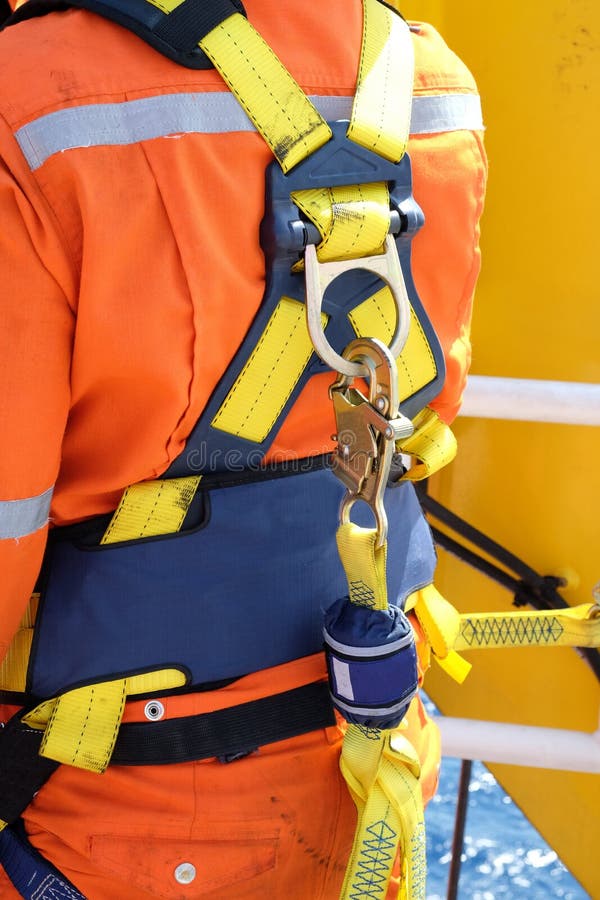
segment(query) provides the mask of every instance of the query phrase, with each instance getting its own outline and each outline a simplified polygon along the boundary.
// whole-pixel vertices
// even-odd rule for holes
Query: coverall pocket
[[[272,870],[276,865],[280,831],[266,827],[262,820],[255,826],[249,821],[240,828],[239,824],[213,824],[207,832],[193,839],[154,838],[99,834],[91,836],[91,858],[94,864],[111,875],[113,879],[123,881],[123,898],[138,895],[133,892],[136,887],[147,894],[169,900],[190,900],[207,897],[219,900],[226,898],[247,896],[242,887],[243,882],[252,880]],[[248,885],[248,889],[259,890],[264,886],[261,878],[261,885]]]

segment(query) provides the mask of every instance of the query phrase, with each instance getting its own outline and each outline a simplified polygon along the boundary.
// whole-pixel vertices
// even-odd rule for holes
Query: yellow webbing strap
[[[244,16],[233,13],[199,42],[277,159],[285,173],[331,139],[331,129],[275,54]],[[363,7],[363,32],[357,84],[348,138],[395,162],[403,156],[408,140],[412,99],[413,65],[412,39],[406,22],[377,0],[365,0]],[[306,329],[300,326],[290,328],[287,320],[295,318],[286,298],[282,298],[268,327],[269,332],[256,349],[212,422],[214,428],[262,443],[289,398],[311,354],[306,355]],[[294,198],[324,237],[317,250],[320,261],[370,256],[382,248],[389,226],[389,196],[385,184],[364,185],[300,192]],[[149,0],[167,14],[180,5],[180,0]],[[282,341],[275,339],[280,330],[283,334]]]
[[[411,321],[407,340],[397,360],[399,397],[400,401],[404,400],[432,381],[437,373],[435,360],[421,323],[411,307]],[[394,300],[388,287],[384,287],[352,310],[348,316],[354,330],[359,337],[377,337],[389,346],[394,332],[396,315]]]
[[[39,593],[34,593],[31,597],[23,618],[4,658],[0,664],[0,690],[15,692],[26,692],[26,680],[34,631],[34,626],[39,603]]]
[[[419,781],[420,766],[417,754],[406,738],[395,734],[392,748],[389,731],[379,731],[350,725],[345,735],[340,763],[341,769],[357,809],[358,818],[357,827],[341,893],[341,900],[359,900],[375,897],[385,898],[398,848],[401,856],[401,888],[399,897],[409,900],[425,900],[426,863],[424,814]]]
[[[540,646],[562,646],[600,648],[600,618],[599,609],[596,604],[583,604],[573,608],[537,611],[516,611],[496,613],[471,613],[460,616],[460,631],[454,642],[454,647],[459,650],[507,647]]]
[[[405,153],[410,129],[414,67],[414,53],[410,31],[405,21],[374,0],[363,0],[363,38],[355,98],[347,136],[355,142],[368,148],[394,162],[399,161]]]
[[[457,449],[456,439],[450,427],[442,421],[433,409],[425,407],[413,420],[415,430],[411,436],[396,443],[396,449],[400,452],[412,456],[412,464],[403,477],[403,480],[418,481],[430,476],[451,462],[456,455]]]
[[[322,262],[345,259],[355,259],[383,252],[383,245],[389,230],[389,191],[386,183],[381,182],[332,188],[312,189],[292,192],[291,197],[294,202],[316,226],[322,236],[322,240],[317,247],[317,258]]]
[[[377,534],[375,530],[363,528],[351,522],[339,526],[336,536],[338,551],[347,579],[351,603],[375,609],[387,609],[386,559],[387,543],[380,548],[376,548]]]
[[[248,21],[239,14],[233,14],[200,41],[200,46],[213,63],[286,172],[329,140],[331,136],[330,128],[268,45]],[[414,64],[412,42],[407,23],[376,0],[363,0],[363,37],[356,92],[348,134],[350,139],[393,161],[398,161],[405,152],[409,134]],[[150,0],[161,8],[166,9],[158,0]]]
[[[109,764],[117,737],[127,695],[166,690],[183,686],[186,681],[185,675],[177,669],[165,669],[74,689],[58,697],[45,701],[26,714],[22,721],[34,729],[45,730],[39,754],[61,763],[97,773],[104,772]]]
[[[274,154],[285,173],[331,139],[331,129],[265,41],[242,14],[234,14],[219,25],[200,41],[200,46],[212,62]]]
[[[413,609],[437,661],[445,671],[459,683],[463,682],[472,667],[456,651],[474,649],[489,649],[530,646],[558,646],[600,648],[600,609],[597,604],[583,604],[576,607],[551,610],[526,610],[460,614],[437,590],[433,584],[412,593],[406,602],[406,610]]]
[[[418,590],[408,599],[407,608],[413,608],[426,638],[438,663],[456,681],[461,684],[467,676],[471,668],[471,664],[458,655],[455,649],[461,622],[459,612],[436,590],[435,585],[431,584]]]
[[[211,423],[215,428],[259,443],[266,439],[306,367],[313,349],[306,321],[306,307],[302,302],[282,296],[262,335]],[[324,328],[329,318],[323,312],[321,319]]]
[[[202,476],[189,476],[183,478],[155,480],[134,484],[126,489],[100,543],[106,544],[167,534],[176,532],[180,529]]]
[[[419,782],[420,766],[415,751],[406,739],[395,734],[393,749],[390,743],[391,731],[349,725],[344,739],[340,767],[357,808],[357,826],[340,900],[365,900],[375,896],[384,898],[397,854],[400,849],[402,869],[402,884],[400,896],[410,900],[425,900],[425,833],[422,798]],[[336,535],[338,550],[346,575],[351,603],[375,609],[387,609],[386,544],[377,549],[377,533],[375,529],[364,529],[350,522],[340,525]]]

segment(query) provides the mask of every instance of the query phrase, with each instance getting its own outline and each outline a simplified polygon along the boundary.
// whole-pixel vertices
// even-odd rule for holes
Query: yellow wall
[[[482,98],[491,176],[482,228],[483,269],[477,291],[473,327],[473,372],[481,375],[600,382],[600,256],[598,147],[600,136],[600,4],[595,0],[481,3],[466,0],[399,3],[407,18],[431,21],[474,72]],[[460,455],[433,483],[431,493],[545,574],[576,573],[564,595],[571,604],[591,601],[592,586],[600,580],[600,428],[461,419],[455,423]],[[600,696],[597,681],[573,651],[539,650],[471,652],[474,669],[462,688],[456,688],[438,671],[428,676],[425,687],[446,713],[592,731],[597,727]],[[599,837],[600,778],[539,770],[493,767],[503,783],[593,896],[600,896],[600,873],[593,862]],[[510,608],[511,596],[441,552],[437,585],[462,610]]]

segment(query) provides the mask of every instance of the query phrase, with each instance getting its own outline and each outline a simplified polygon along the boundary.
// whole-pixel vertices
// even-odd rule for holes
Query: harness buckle
[[[412,422],[398,411],[398,381],[396,361],[391,350],[377,338],[360,338],[351,342],[344,351],[344,358],[367,373],[369,388],[368,398],[357,388],[352,386],[353,376],[341,372],[329,390],[335,411],[337,431],[335,438],[337,446],[332,463],[332,470],[347,489],[340,508],[340,518],[342,525],[348,522],[353,504],[358,500],[364,501],[371,509],[375,518],[377,533],[377,547],[383,546],[387,537],[387,518],[383,501],[396,441],[411,435],[414,429]]]

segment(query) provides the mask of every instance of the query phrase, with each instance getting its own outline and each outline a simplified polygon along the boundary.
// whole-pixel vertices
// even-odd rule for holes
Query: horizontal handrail
[[[440,728],[443,755],[462,759],[481,760],[487,763],[498,763],[539,768],[583,772],[600,774],[600,730],[592,734],[572,730],[531,726],[440,716],[435,716],[434,720]]]
[[[468,380],[460,416],[580,425],[600,425],[600,384],[575,382],[551,381],[471,375]]]

